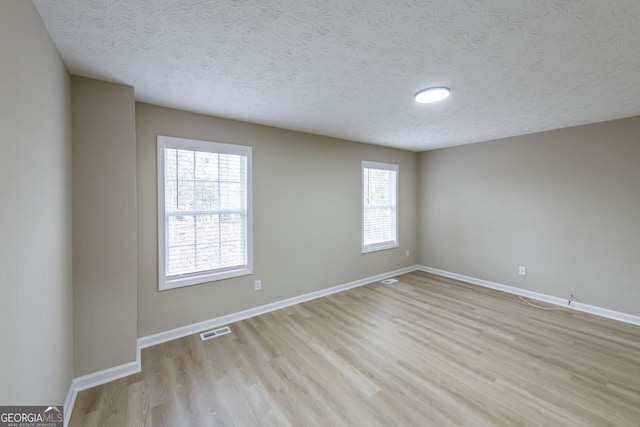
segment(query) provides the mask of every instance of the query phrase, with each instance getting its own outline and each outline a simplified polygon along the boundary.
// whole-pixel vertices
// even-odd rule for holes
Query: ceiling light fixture
[[[431,103],[435,102],[440,101],[448,97],[450,93],[450,89],[446,87],[430,87],[422,90],[416,93],[414,97],[416,102],[421,103]]]

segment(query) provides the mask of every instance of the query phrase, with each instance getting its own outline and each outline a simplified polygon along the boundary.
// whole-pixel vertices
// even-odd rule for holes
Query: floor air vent
[[[398,280],[394,278],[390,278],[382,281],[382,283],[389,285],[390,284],[398,282]]]
[[[200,336],[202,341],[205,341],[219,336],[224,335],[231,333],[230,327],[227,326],[213,330],[201,333]]]

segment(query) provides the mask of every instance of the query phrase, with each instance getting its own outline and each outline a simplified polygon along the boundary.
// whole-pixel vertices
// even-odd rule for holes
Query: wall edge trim
[[[162,332],[138,338],[138,346],[140,349],[170,341],[207,330],[212,329],[260,315],[297,304],[319,298],[378,281],[397,275],[408,273],[417,270],[417,265],[411,266],[372,276],[366,278],[301,295],[270,303],[234,313],[187,325]]]
[[[485,280],[422,265],[418,265],[417,270],[437,275],[496,290],[529,298],[559,306],[567,307],[568,300],[511,286]],[[573,301],[570,308],[579,311],[619,321],[621,322],[640,326],[640,316],[637,316],[600,307]]]
[[[64,427],[68,426],[75,404],[78,393],[84,390],[107,383],[108,382],[123,378],[141,371],[140,347],[137,347],[137,355],[135,361],[123,364],[74,378],[71,382],[67,396],[64,405]]]
[[[141,371],[141,350],[148,347],[170,341],[209,329],[246,319],[304,302],[319,298],[382,280],[393,276],[412,272],[418,269],[417,265],[410,266],[361,279],[351,282],[308,293],[241,311],[146,336],[138,338],[136,342],[137,357],[135,361],[74,378],[71,382],[64,406],[64,427],[68,426],[78,393],[84,390],[137,373]]]
[[[259,306],[238,312],[187,325],[158,333],[138,338],[136,342],[137,357],[135,361],[74,378],[71,382],[67,396],[64,403],[64,426],[68,426],[78,393],[84,390],[137,373],[141,371],[141,349],[177,339],[209,329],[214,328],[271,312],[280,309],[386,279],[390,277],[415,271],[421,271],[504,292],[525,297],[559,306],[566,306],[568,301],[564,299],[515,287],[459,274],[423,265],[413,265],[362,279]],[[640,326],[640,316],[633,315],[574,301],[571,306],[575,310],[635,325]]]

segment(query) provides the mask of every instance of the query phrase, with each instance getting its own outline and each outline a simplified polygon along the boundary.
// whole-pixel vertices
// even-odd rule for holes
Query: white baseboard
[[[138,347],[136,361],[124,364],[82,376],[74,378],[71,383],[64,406],[64,426],[67,427],[73,410],[78,392],[119,379],[137,373],[141,371],[140,350]]]
[[[136,361],[75,378],[71,383],[64,405],[64,426],[68,426],[78,392],[140,372],[141,368],[141,349],[228,324],[322,297],[396,276],[418,270],[501,291],[560,306],[567,306],[568,300],[531,291],[421,265],[416,265],[373,276],[348,283],[328,288],[219,317],[143,337],[137,339],[137,357]],[[573,301],[571,307],[576,310],[640,326],[640,317]]]
[[[122,378],[140,372],[141,369],[140,360],[124,364],[90,374],[75,378],[72,383],[78,392]]]
[[[418,270],[458,280],[477,285],[501,291],[560,306],[567,307],[569,300],[506,285],[480,279],[425,266],[419,265]],[[640,326],[640,316],[628,314],[573,301],[570,308],[580,311],[623,322]]]
[[[571,305],[575,310],[584,312],[607,318],[608,318],[635,325],[640,326],[640,316],[637,316],[625,313],[615,311],[608,309],[577,302],[573,301]]]
[[[79,392],[103,384],[137,373],[141,371],[141,358],[140,353],[141,349],[180,338],[209,329],[246,319],[300,303],[378,281],[397,275],[408,273],[416,270],[419,266],[408,267],[377,275],[340,285],[264,305],[239,312],[188,325],[137,339],[137,361],[128,363],[79,377],[72,380],[64,405],[64,426],[67,427]]]
[[[64,416],[63,423],[64,427],[68,427],[68,426],[75,403],[77,396],[78,392],[73,386],[73,380],[72,380],[63,406],[64,412]]]
[[[378,281],[397,275],[408,273],[416,270],[419,266],[408,267],[380,274],[348,283],[332,287],[271,303],[242,311],[196,323],[139,338],[137,346],[141,349],[180,338],[235,322],[253,317],[297,304],[336,293]]]

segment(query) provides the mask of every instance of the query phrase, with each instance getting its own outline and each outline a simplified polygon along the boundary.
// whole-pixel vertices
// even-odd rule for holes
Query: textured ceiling
[[[640,115],[640,0],[442,0],[420,1],[326,0],[223,0],[37,0],[33,1],[71,73],[134,85],[137,100],[213,115],[418,151],[625,117]],[[427,86],[450,86],[453,96],[437,104],[417,105],[412,94]]]

